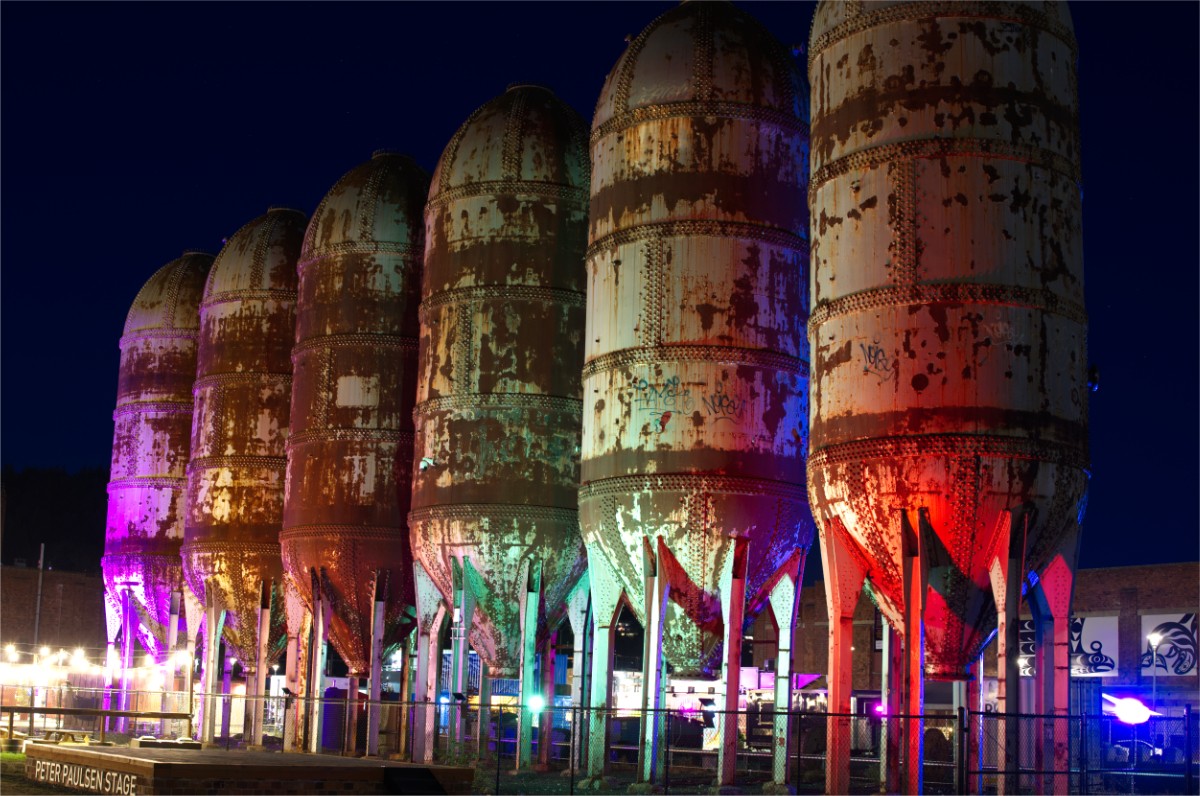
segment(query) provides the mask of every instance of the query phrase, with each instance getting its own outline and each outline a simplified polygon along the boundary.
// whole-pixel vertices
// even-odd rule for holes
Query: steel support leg
[[[852,664],[852,620],[864,582],[863,569],[843,540],[847,533],[840,520],[833,517],[826,526],[822,524],[819,539],[826,584],[826,598],[829,626],[827,683],[829,688],[827,729],[826,794],[849,794],[850,707]]]
[[[791,672],[793,640],[798,612],[805,553],[798,550],[786,566],[784,571],[769,592],[770,606],[777,625],[777,642],[774,693],[772,781],[779,786],[787,785],[790,768],[788,764],[791,724],[789,717],[791,702]]]
[[[529,700],[537,688],[534,677],[534,669],[536,650],[536,636],[539,602],[541,594],[541,577],[540,562],[530,561],[526,576],[526,588],[522,596],[521,611],[521,655],[520,706],[517,745],[518,755],[516,769],[526,769],[532,764],[532,714]]]
[[[381,683],[383,663],[383,641],[387,594],[385,577],[384,573],[376,573],[375,593],[373,602],[368,706],[367,713],[366,756],[377,756],[379,752],[379,740],[381,717]]]
[[[567,600],[568,616],[573,636],[571,693],[573,709],[577,709],[584,705],[585,655],[589,637],[588,628],[589,578],[585,572]],[[585,714],[575,710],[571,728],[572,737],[571,750],[579,750],[585,747],[583,741],[584,736]],[[572,754],[568,766],[575,771],[578,767],[579,759],[578,754]]]
[[[645,588],[644,592],[646,624],[644,638],[643,665],[643,707],[640,782],[654,783],[663,766],[664,747],[662,743],[665,675],[662,642],[670,589],[665,573],[658,569],[656,558],[647,551],[644,558]]]
[[[611,695],[613,664],[613,640],[622,590],[614,575],[600,554],[589,546],[589,577],[592,603],[593,637],[588,748],[588,777],[591,784],[596,784],[604,775]]]
[[[413,762],[428,763],[433,760],[436,725],[437,681],[441,666],[440,633],[446,610],[439,591],[421,564],[417,562],[414,566],[417,601],[418,640],[417,645],[417,669],[415,687],[416,716],[413,737]]]
[[[736,778],[736,759],[739,724],[738,709],[747,563],[749,548],[748,539],[736,538],[733,542],[732,555],[727,555],[725,568],[721,575],[720,587],[724,628],[722,678],[725,685],[724,712],[721,722],[717,782],[718,786],[732,786]]]

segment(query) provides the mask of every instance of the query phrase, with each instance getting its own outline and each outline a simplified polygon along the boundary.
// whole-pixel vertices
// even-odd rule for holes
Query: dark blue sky
[[[223,239],[274,204],[311,211],[341,174],[383,146],[409,152],[429,170],[465,116],[515,81],[548,84],[589,119],[603,79],[622,51],[626,34],[635,34],[670,4],[660,3],[341,3],[84,3],[2,3],[0,13],[0,462],[17,467],[108,467],[121,328],[129,305],[148,275],[189,247],[217,252]],[[1083,565],[1098,566],[1198,559],[1199,415],[1196,343],[1200,292],[1197,37],[1200,3],[1158,3],[1072,3],[1077,32],[1084,184],[1084,229],[1090,359],[1102,368],[1101,391],[1091,397],[1092,484],[1083,545]],[[807,41],[812,3],[745,3],[783,42]]]

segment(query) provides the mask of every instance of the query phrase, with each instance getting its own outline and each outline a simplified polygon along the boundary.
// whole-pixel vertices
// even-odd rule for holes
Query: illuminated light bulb
[[[20,657],[11,644],[7,651],[6,656],[8,661],[12,663],[16,663]]]
[[[1141,724],[1145,722],[1150,718],[1151,712],[1148,707],[1135,698],[1124,698],[1115,701],[1113,708],[1114,713],[1121,722],[1132,725]]]
[[[1157,647],[1161,642],[1162,638],[1161,634],[1155,632],[1148,635],[1147,639],[1152,647]]]
[[[6,653],[11,654],[15,653],[16,649],[15,644],[9,643],[5,648]]]
[[[78,658],[85,658],[85,651],[81,648],[76,648],[73,653],[73,657]]]
[[[535,714],[539,713],[545,708],[545,700],[540,694],[532,694],[529,699],[529,709]]]
[[[39,650],[39,655],[46,658],[50,653],[50,649],[46,646],[42,646]]]

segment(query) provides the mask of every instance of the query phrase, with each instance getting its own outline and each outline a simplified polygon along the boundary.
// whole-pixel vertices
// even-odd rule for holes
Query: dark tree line
[[[45,567],[59,570],[99,574],[104,545],[108,472],[107,468],[93,468],[70,472],[60,468],[29,468],[17,470],[7,464],[0,472],[2,535],[0,539],[0,561],[11,566],[19,559],[24,559],[28,567],[37,567],[39,544],[45,543]]]

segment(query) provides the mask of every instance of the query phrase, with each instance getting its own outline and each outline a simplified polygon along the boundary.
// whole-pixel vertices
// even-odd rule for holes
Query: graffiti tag
[[[741,418],[746,400],[739,400],[725,392],[723,384],[718,381],[712,393],[702,398],[703,405],[710,416],[715,418],[714,422],[727,421],[731,422],[736,418]]]
[[[690,412],[694,406],[694,400],[691,396],[691,389],[682,386],[680,378],[677,374],[658,385],[650,383],[644,378],[634,378],[633,383],[635,406],[640,410],[649,412],[653,421],[655,431],[660,433],[664,432],[673,412]]]
[[[894,369],[885,349],[876,342],[869,345],[860,342],[860,348],[863,358],[864,364],[863,373],[874,373],[882,382],[894,376]]]

